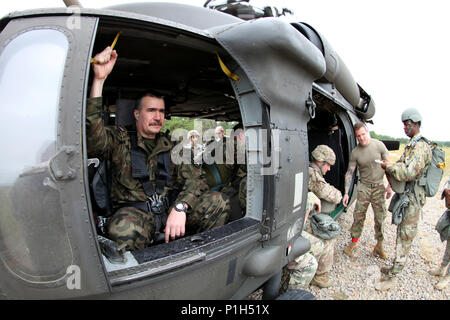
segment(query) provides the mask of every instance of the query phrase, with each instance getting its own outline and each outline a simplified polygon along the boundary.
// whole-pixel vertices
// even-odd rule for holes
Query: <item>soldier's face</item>
[[[409,137],[413,137],[418,131],[418,129],[417,131],[418,125],[409,120],[403,122],[404,126],[404,130],[405,134]]]
[[[365,127],[363,127],[355,131],[355,134],[358,141],[360,145],[365,146],[369,144],[370,142],[370,135],[368,131]]]
[[[325,175],[329,170],[330,172],[331,166],[329,163],[325,162],[323,162],[323,164],[321,168],[322,174]]]
[[[160,98],[146,96],[142,99],[141,104],[141,110],[139,111],[135,110],[135,117],[138,113],[138,117],[136,117],[136,127],[138,131],[143,137],[147,138],[154,139],[156,134],[159,133],[164,123],[165,117],[164,110],[165,112],[165,107],[164,100]]]

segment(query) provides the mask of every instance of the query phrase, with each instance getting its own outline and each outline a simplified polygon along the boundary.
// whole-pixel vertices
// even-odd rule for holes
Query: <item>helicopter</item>
[[[305,218],[309,162],[312,149],[319,144],[329,144],[336,148],[337,163],[325,178],[343,191],[344,175],[352,149],[357,146],[352,124],[358,121],[370,122],[375,113],[374,99],[355,81],[341,58],[322,35],[307,23],[283,21],[279,16],[290,12],[254,8],[246,1],[205,2],[204,7],[162,2],[122,4],[99,9],[83,8],[78,1],[65,1],[67,8],[35,9],[10,13],[0,20],[0,106],[3,155],[0,173],[0,297],[10,299],[69,299],[74,298],[119,299],[243,299],[261,287],[266,299],[277,298],[283,266],[309,250],[310,244],[301,234]],[[119,106],[133,104],[138,96],[151,87],[171,97],[166,116],[242,123],[246,136],[247,179],[246,212],[241,218],[214,229],[134,251],[123,251],[98,233],[96,205],[90,185],[100,160],[87,157],[86,118],[86,102],[92,77],[91,58],[117,38],[119,31],[120,37],[115,47],[120,54],[114,71],[108,78],[103,91],[105,123],[120,124],[127,117]],[[332,217],[337,218],[345,209],[342,205],[324,207]],[[351,196],[358,178],[355,174],[350,191]]]

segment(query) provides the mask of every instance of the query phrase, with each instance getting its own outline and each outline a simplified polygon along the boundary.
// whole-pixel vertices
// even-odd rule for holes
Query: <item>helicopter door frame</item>
[[[102,295],[110,292],[110,287],[105,275],[103,263],[96,239],[95,225],[89,212],[89,194],[86,189],[86,147],[84,131],[85,107],[91,54],[99,18],[76,15],[62,15],[60,16],[40,16],[23,19],[11,20],[1,32],[0,40],[3,46],[0,50],[0,55],[14,39],[24,34],[38,30],[55,30],[66,37],[68,45],[56,108],[56,150],[48,162],[43,164],[49,175],[48,181],[58,193],[60,209],[58,219],[64,222],[58,230],[49,225],[46,232],[55,232],[54,237],[61,237],[61,241],[67,241],[66,251],[58,254],[70,257],[63,262],[69,264],[61,270],[62,274],[57,280],[48,281],[36,276],[36,281],[29,280],[14,274],[4,261],[0,265],[1,273],[10,275],[1,280],[1,287],[15,288],[13,292],[8,292],[11,297],[30,299],[72,298],[85,296]],[[55,250],[42,243],[42,250]],[[46,265],[49,261],[41,261],[41,265]],[[23,94],[33,90],[24,89]],[[36,205],[45,206],[45,201]],[[33,240],[39,242],[39,237]],[[78,19],[74,25],[74,19]],[[45,212],[42,208],[39,212]]]

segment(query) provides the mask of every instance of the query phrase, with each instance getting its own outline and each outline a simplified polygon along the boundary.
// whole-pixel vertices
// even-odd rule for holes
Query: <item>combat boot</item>
[[[382,240],[378,240],[378,241],[375,247],[374,246],[373,254],[374,256],[378,256],[382,259],[387,259],[387,255],[384,250],[382,245],[383,243],[383,241]]]
[[[313,279],[312,278],[311,284],[318,286],[320,288],[326,288],[332,286],[331,280],[329,279],[328,274],[329,273],[323,273],[325,274],[318,275],[316,274]]]
[[[391,276],[387,277],[382,277],[379,282],[375,285],[375,289],[379,291],[386,291],[395,288],[395,287],[397,284],[397,277],[395,276]]]
[[[435,283],[435,288],[439,290],[441,290],[445,288],[448,284],[450,281],[450,274],[448,274],[440,278],[439,282],[436,285]]]
[[[429,271],[429,274],[435,276],[443,277],[446,273],[449,265],[448,265],[444,267],[438,267]]]
[[[355,249],[357,245],[357,242],[353,242],[353,241],[349,243],[344,250],[344,253],[348,256],[352,256],[352,253]]]

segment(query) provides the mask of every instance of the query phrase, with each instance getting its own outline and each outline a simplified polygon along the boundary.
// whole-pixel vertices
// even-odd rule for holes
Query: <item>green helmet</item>
[[[402,121],[403,122],[409,120],[416,123],[422,121],[422,118],[420,114],[417,109],[413,108],[408,108],[403,112],[401,117]]]
[[[334,165],[335,163],[336,157],[334,151],[329,147],[325,145],[319,145],[313,150],[312,155],[313,159],[317,161],[324,161],[330,164],[330,165]]]

